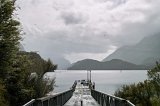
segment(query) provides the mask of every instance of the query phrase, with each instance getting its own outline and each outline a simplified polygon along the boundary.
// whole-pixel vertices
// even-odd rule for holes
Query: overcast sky
[[[17,0],[17,5],[21,8],[18,11],[18,17],[22,24],[23,29],[25,33],[23,37],[24,39],[22,43],[27,51],[38,51],[42,56],[46,58],[50,58],[53,60],[59,57],[63,57],[67,59],[72,62],[86,58],[90,58],[94,59],[101,60],[118,48],[124,45],[128,45],[137,43],[144,37],[149,35],[153,35],[159,32],[160,24],[160,0]]]

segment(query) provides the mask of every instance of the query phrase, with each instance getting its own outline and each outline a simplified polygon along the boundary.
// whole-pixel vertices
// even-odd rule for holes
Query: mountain
[[[130,62],[136,64],[143,64],[147,65],[151,67],[155,65],[156,61],[158,61],[160,58],[160,33],[153,36],[150,36],[146,37],[137,44],[132,46],[125,46],[118,49],[113,53],[104,59],[103,62],[108,61],[114,59],[119,59]]]
[[[71,67],[71,63],[69,61],[62,57],[57,57],[59,58],[53,58],[54,61],[57,65],[58,63],[58,68],[56,69],[61,70],[66,70],[70,65]]]
[[[70,67],[69,66],[68,70],[140,70],[149,69],[145,66],[133,64],[119,59],[114,59],[110,61],[102,62],[96,60],[88,59],[84,59],[86,60],[82,60],[75,63]]]

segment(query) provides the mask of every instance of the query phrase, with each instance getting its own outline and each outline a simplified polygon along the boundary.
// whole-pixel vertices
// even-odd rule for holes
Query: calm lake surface
[[[126,84],[130,84],[137,83],[146,79],[147,79],[147,71],[145,70],[121,70],[123,71],[117,70],[96,70],[91,72],[92,78],[92,82],[95,82],[95,89],[109,94],[114,94],[115,90],[116,90],[122,86],[122,85]],[[71,87],[75,80],[87,79],[87,71],[81,70],[71,70],[73,71],[65,70],[57,70],[54,72],[47,73],[47,76],[52,77],[56,77],[56,83],[57,87],[55,87],[54,92],[61,92],[67,90]]]

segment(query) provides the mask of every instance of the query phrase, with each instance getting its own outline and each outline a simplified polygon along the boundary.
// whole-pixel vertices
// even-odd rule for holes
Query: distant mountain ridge
[[[156,61],[159,61],[160,59],[160,33],[153,36],[150,36],[146,37],[137,44],[132,46],[124,46],[118,49],[113,53],[104,59],[103,62],[108,61],[114,59],[119,59],[130,62],[136,64],[140,64],[140,65],[142,64],[147,65],[151,67],[153,67],[155,65]]]
[[[88,59],[84,59],[86,60],[82,60],[75,63],[70,67],[69,66],[68,70],[144,70],[149,68],[147,67],[142,65],[138,65],[134,64],[118,59],[114,59],[110,61],[102,62],[96,60]]]

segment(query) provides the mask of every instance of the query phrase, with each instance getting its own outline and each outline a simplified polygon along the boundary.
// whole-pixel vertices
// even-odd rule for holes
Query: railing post
[[[50,98],[48,101],[48,106],[49,106],[49,104]]]
[[[119,102],[121,102],[121,106],[126,106],[126,103],[125,102],[127,101],[123,100],[121,101]]]
[[[59,96],[56,97],[57,103],[56,105],[59,106]]]
[[[109,96],[107,94],[105,98],[106,102],[106,106],[109,106]]]
[[[43,106],[42,101],[40,100],[36,100],[35,105],[38,106]]]
[[[81,100],[81,106],[83,106],[83,100]]]
[[[100,95],[100,105],[103,106],[102,103],[102,101],[103,97],[101,96],[103,96],[101,92]]]
[[[58,103],[57,99],[57,96],[53,98],[55,98],[55,105],[57,106],[58,105],[57,101]]]

